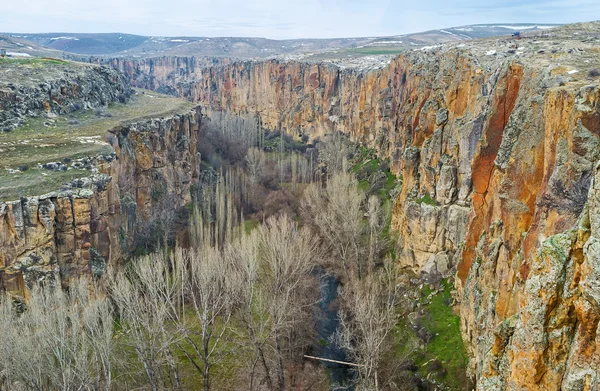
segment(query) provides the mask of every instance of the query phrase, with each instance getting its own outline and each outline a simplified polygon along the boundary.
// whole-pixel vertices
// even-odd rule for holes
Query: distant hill
[[[116,33],[88,34],[70,33],[19,34],[7,33],[0,35],[0,48],[26,55],[41,55],[60,54],[85,55],[120,57],[151,57],[164,55],[229,57],[246,58],[262,58],[278,56],[324,56],[331,55],[360,56],[378,54],[394,54],[410,48],[480,38],[508,35],[516,31],[532,31],[559,26],[550,24],[490,24],[462,26],[403,35],[383,37],[275,40],[262,38],[224,37],[154,37]]]
[[[63,52],[39,45],[18,35],[0,34],[0,49],[6,50],[8,54],[23,57],[33,56],[46,57],[61,57]]]
[[[46,34],[26,34],[22,37],[40,45],[57,50],[79,54],[102,55],[115,53],[135,47],[148,40],[148,37],[136,35],[115,33],[97,34],[63,33],[48,33]]]

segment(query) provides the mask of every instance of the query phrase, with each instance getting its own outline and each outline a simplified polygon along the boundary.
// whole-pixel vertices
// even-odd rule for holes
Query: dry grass
[[[9,133],[0,133],[0,201],[14,200],[22,196],[39,195],[57,189],[61,184],[78,177],[90,175],[88,170],[71,170],[64,172],[57,172],[38,169],[38,164],[62,160],[66,158],[74,159],[111,152],[111,148],[106,141],[107,131],[119,125],[150,117],[160,117],[189,111],[194,105],[184,100],[148,91],[137,90],[137,94],[129,104],[112,104],[105,111],[111,117],[99,116],[92,110],[76,112],[69,117],[65,116],[54,118],[55,123],[51,126],[46,126],[47,118],[29,118],[24,126]],[[28,171],[10,174],[9,169],[15,170],[20,166],[28,166]]]
[[[98,66],[96,65],[66,61],[57,59],[32,57],[30,58],[0,58],[0,87],[11,83],[21,86],[32,87],[51,79],[56,79],[62,77],[67,73],[72,74],[82,74],[91,67]]]

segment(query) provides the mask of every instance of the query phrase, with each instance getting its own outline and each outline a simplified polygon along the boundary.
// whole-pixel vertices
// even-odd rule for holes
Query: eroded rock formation
[[[120,73],[108,67],[72,63],[58,60],[37,60],[41,64],[29,66],[27,64],[20,66],[7,63],[0,66],[0,73],[3,77],[0,81],[0,131],[8,132],[22,125],[24,117],[66,114],[83,109],[101,107],[117,101],[123,102],[127,101],[132,93],[132,89]]]

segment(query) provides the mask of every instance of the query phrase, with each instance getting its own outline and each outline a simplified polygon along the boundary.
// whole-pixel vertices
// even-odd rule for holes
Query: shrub
[[[278,190],[276,191],[272,191],[268,193],[263,206],[263,218],[266,219],[271,216],[276,215],[281,215],[285,214],[293,216],[298,206],[296,197],[292,193],[287,190]]]
[[[417,199],[416,201],[419,205],[423,203],[430,205],[436,206],[437,205],[437,201],[431,197],[432,196],[428,193],[427,193],[422,197]]]
[[[95,110],[95,112],[96,116],[100,117],[104,117],[109,118],[113,116],[112,113],[111,113],[107,111],[103,108],[99,108]]]
[[[427,328],[423,327],[419,329],[418,329],[416,333],[422,342],[426,343],[426,344],[430,342],[433,336],[432,335],[432,334]]]
[[[437,372],[443,369],[443,365],[441,361],[437,359],[434,359],[429,365],[429,370],[433,372]]]
[[[594,68],[594,69],[589,70],[588,75],[589,78],[595,78],[600,76],[600,70],[598,68]]]

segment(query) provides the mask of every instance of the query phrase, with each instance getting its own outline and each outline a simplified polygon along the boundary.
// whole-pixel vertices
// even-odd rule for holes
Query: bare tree
[[[265,161],[265,154],[261,149],[257,148],[250,148],[247,153],[246,158],[246,167],[247,165],[249,179],[252,184],[256,184],[260,182],[264,173]]]
[[[368,255],[365,244],[364,237],[368,227],[364,220],[365,213],[362,208],[366,195],[358,189],[357,181],[351,173],[341,172],[330,177],[324,189],[315,184],[306,189],[302,206],[308,219],[319,233],[327,247],[334,262],[341,262],[341,268],[348,278],[350,273],[356,272],[360,278],[365,274],[364,265]]]
[[[342,293],[343,309],[340,313],[340,328],[338,332],[338,341],[347,351],[350,357],[359,365],[357,370],[359,377],[359,389],[377,391],[381,389],[380,373],[382,365],[382,359],[393,346],[388,339],[390,334],[397,322],[397,307],[400,299],[397,281],[398,275],[395,266],[388,260],[384,267],[362,279],[352,278],[344,287]]]
[[[238,227],[239,219],[238,208],[246,194],[241,172],[230,167],[225,170],[221,170],[219,174],[215,175],[214,183],[203,184],[197,196],[198,203],[194,209],[192,218],[191,246],[196,247],[203,245],[210,245],[222,247],[235,233],[234,228]],[[240,198],[235,198],[236,193]]]
[[[181,388],[177,365],[171,349],[174,343],[182,338],[180,330],[170,327],[173,319],[179,317],[183,273],[179,270],[180,266],[174,259],[162,252],[135,259],[127,272],[116,273],[110,282],[110,293],[116,305],[123,331],[123,337],[136,353],[139,361],[142,365],[150,387],[154,390],[162,388]]]
[[[177,262],[187,265],[188,272],[184,282],[184,295],[195,316],[188,320],[184,315],[180,320],[180,324],[189,347],[178,344],[180,349],[203,377],[204,390],[208,391],[210,387],[210,372],[212,367],[220,363],[232,351],[227,340],[233,307],[233,289],[230,277],[231,269],[227,263],[229,257],[224,257],[218,248],[210,247],[205,247],[201,249],[178,250],[175,255]]]
[[[296,225],[287,215],[269,219],[259,230],[260,246],[259,253],[264,261],[265,273],[262,285],[268,302],[267,311],[271,323],[276,359],[278,390],[286,390],[284,361],[286,354],[283,338],[307,319],[307,312],[314,301],[311,301],[307,291],[310,274],[319,257],[318,240],[306,228],[298,229]],[[287,344],[289,348],[293,340],[288,338]],[[293,358],[290,353],[288,357]]]
[[[86,284],[82,282],[72,285],[68,293],[55,286],[36,287],[32,290],[24,312],[18,315],[9,300],[3,298],[0,307],[1,324],[5,332],[0,343],[0,364],[9,389],[31,389],[35,390],[58,389],[62,390],[103,389],[111,389],[111,361],[113,322],[109,303]]]
[[[0,325],[4,333],[0,341],[0,368],[8,389],[26,389],[42,391],[49,382],[43,356],[40,352],[40,347],[46,344],[41,342],[41,335],[32,327],[34,323],[28,315],[19,316],[9,297],[5,296],[0,299]]]
[[[311,328],[310,322],[311,306],[314,302],[311,294],[310,275],[319,255],[318,239],[311,235],[306,228],[299,229],[287,215],[271,218],[257,230],[242,238],[228,249],[228,256],[232,258],[232,262],[237,288],[238,316],[246,331],[247,337],[255,354],[250,377],[250,390],[254,389],[257,366],[263,369],[263,383],[271,390],[284,390],[288,388],[286,380],[289,376],[286,368],[295,360],[301,359],[307,334]]]
[[[113,308],[108,299],[103,297],[101,300],[90,300],[82,312],[83,322],[82,322],[86,332],[88,342],[91,348],[91,352],[95,365],[93,389],[98,390],[110,390],[112,383],[113,357],[115,347],[114,340],[114,315]],[[105,295],[99,292],[95,295]]]
[[[258,231],[254,230],[248,235],[243,236],[233,245],[227,248],[227,255],[230,259],[235,272],[231,275],[234,285],[238,287],[236,296],[236,300],[238,308],[237,315],[246,332],[246,336],[255,355],[255,359],[250,367],[250,375],[249,390],[253,391],[255,387],[255,381],[257,366],[261,367],[263,371],[264,381],[270,390],[274,389],[270,365],[267,358],[268,354],[267,350],[271,333],[270,321],[268,317],[267,302],[261,288]]]
[[[391,210],[388,205],[381,206],[380,200],[376,195],[371,195],[368,200],[367,211],[366,215],[368,220],[369,231],[368,246],[369,251],[367,264],[370,272],[373,270],[381,257],[383,251],[388,248],[389,240],[383,237],[383,233],[387,222],[389,221]]]
[[[340,132],[326,135],[321,143],[318,144],[319,154],[320,160],[326,164],[328,172],[333,174],[339,172],[346,171],[347,159],[350,153],[349,143],[344,135]]]

